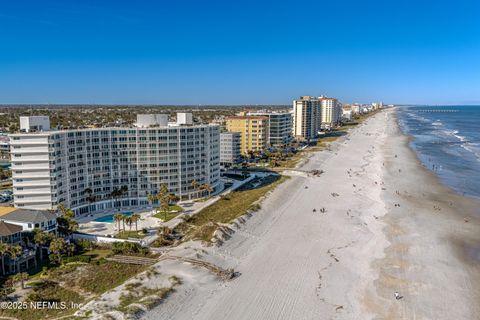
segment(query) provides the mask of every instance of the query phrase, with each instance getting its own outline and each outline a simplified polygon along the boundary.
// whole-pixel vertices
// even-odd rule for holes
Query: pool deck
[[[94,220],[109,215],[114,214],[131,212],[140,214],[141,217],[137,224],[139,230],[144,228],[151,229],[160,227],[163,222],[159,219],[152,216],[155,214],[155,209],[149,208],[141,208],[133,209],[125,208],[127,209],[113,211],[109,210],[90,215],[76,219],[79,224],[78,231],[85,233],[103,236],[113,235],[118,232],[118,223],[104,222],[96,221]],[[129,230],[129,226],[125,225],[126,230]],[[133,225],[132,230],[136,227]],[[121,226],[123,229],[123,224]]]
[[[127,208],[111,210],[107,210],[90,215],[77,218],[76,219],[79,224],[78,232],[93,234],[99,236],[112,236],[118,232],[117,223],[103,222],[96,221],[94,220],[109,215],[114,214],[131,212],[140,214],[141,218],[138,222],[138,230],[145,228],[150,231],[165,226],[173,228],[183,221],[182,216],[191,216],[196,214],[206,207],[219,200],[220,196],[233,191],[257,177],[265,177],[271,173],[256,172],[251,174],[247,179],[241,181],[232,179],[227,179],[234,184],[228,188],[212,194],[210,198],[203,201],[183,201],[178,203],[184,210],[176,218],[164,223],[159,219],[152,216],[156,213],[156,208],[151,207],[133,208]],[[157,236],[148,236],[145,240],[149,243],[153,242]],[[125,226],[128,232],[129,227]],[[134,230],[134,225],[131,230]],[[120,226],[123,228],[123,224]]]

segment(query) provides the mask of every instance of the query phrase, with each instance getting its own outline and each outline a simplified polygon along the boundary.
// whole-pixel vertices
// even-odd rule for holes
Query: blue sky
[[[368,102],[382,100],[389,103],[462,104],[480,104],[480,1],[399,1],[254,1],[250,0],[196,1],[91,1],[18,1],[1,1],[0,8],[0,103],[191,104],[288,104],[299,95],[328,95],[337,97],[343,102]]]

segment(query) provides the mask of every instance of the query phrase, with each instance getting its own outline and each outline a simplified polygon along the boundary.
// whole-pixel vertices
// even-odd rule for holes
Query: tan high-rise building
[[[330,129],[336,126],[340,120],[342,111],[341,107],[336,98],[329,98],[324,96],[320,96],[319,99],[321,103],[321,129]]]
[[[318,136],[318,132],[320,128],[320,120],[321,104],[320,100],[316,97],[308,96],[301,96],[300,99],[293,101],[293,134],[296,139],[302,141],[310,141],[316,139]]]
[[[262,151],[267,147],[269,136],[269,118],[266,116],[232,116],[227,118],[226,127],[228,132],[240,132],[241,148],[241,152],[244,156],[250,151]]]

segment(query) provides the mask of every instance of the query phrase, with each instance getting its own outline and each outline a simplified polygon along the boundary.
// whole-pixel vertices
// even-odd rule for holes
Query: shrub
[[[95,244],[93,242],[86,239],[79,239],[76,243],[78,247],[79,251],[81,251],[82,252],[91,250],[95,248]]]
[[[148,249],[141,246],[140,244],[131,242],[114,242],[112,245],[112,250],[114,254],[140,254],[144,255],[148,253]]]
[[[90,256],[86,256],[76,255],[78,256],[65,257],[62,259],[64,264],[65,263],[78,262],[89,263],[91,262],[91,258]]]

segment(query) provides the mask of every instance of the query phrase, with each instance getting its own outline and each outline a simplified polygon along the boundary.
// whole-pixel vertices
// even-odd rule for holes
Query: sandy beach
[[[155,267],[164,276],[176,275],[183,281],[164,302],[144,315],[144,319],[350,319],[480,319],[480,203],[476,200],[462,197],[442,185],[436,177],[422,166],[408,146],[408,138],[401,133],[396,122],[396,110],[388,109],[375,115],[332,144],[330,150],[315,153],[299,168],[306,170],[319,169],[325,172],[317,178],[296,172],[265,199],[260,210],[244,223],[235,227],[235,233],[220,246],[205,247],[198,243],[187,243],[173,249],[171,253],[203,259],[225,268],[233,268],[242,275],[226,283],[204,270],[184,263],[169,261],[159,262]],[[400,293],[401,299],[395,299],[394,292]]]

